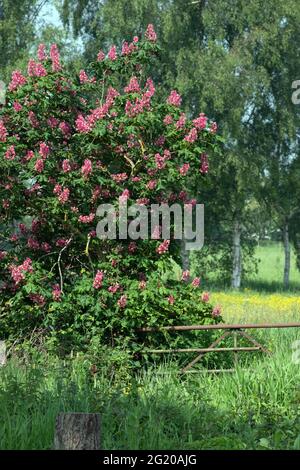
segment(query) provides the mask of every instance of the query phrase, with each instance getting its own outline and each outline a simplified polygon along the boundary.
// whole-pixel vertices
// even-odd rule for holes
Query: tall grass
[[[171,363],[147,370],[141,370],[125,387],[111,382],[105,374],[92,376],[83,357],[65,363],[56,359],[45,357],[41,363],[23,365],[14,358],[0,372],[0,449],[48,449],[52,448],[55,416],[62,411],[100,412],[103,418],[102,442],[105,449],[287,449],[297,448],[297,438],[300,433],[299,411],[300,391],[300,366],[293,363],[291,345],[298,337],[297,331],[293,330],[268,332],[268,342],[273,344],[274,354],[270,357],[261,356],[245,360],[240,368],[232,374],[212,375],[205,372],[180,377],[177,372],[179,367]]]

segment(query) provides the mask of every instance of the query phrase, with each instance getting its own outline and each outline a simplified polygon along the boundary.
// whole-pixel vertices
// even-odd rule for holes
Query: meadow
[[[165,364],[142,369],[133,377],[124,375],[115,380],[115,375],[104,367],[96,374],[91,374],[89,361],[81,354],[69,361],[63,361],[46,354],[28,360],[12,357],[0,371],[0,449],[52,449],[54,422],[58,411],[100,412],[102,416],[102,441],[104,449],[242,449],[300,449],[300,369],[293,345],[300,337],[300,332],[294,328],[284,330],[268,330],[254,333],[272,352],[271,356],[256,354],[244,356],[234,373],[212,374],[205,372],[183,376],[178,375],[178,365],[169,358]],[[292,268],[292,290],[284,292],[274,289],[281,278],[281,252],[279,246],[273,245],[260,250],[257,255],[263,258],[258,275],[254,278],[239,292],[214,290],[212,294],[212,302],[221,304],[225,322],[255,322],[300,321],[300,297],[296,294],[300,275]]]

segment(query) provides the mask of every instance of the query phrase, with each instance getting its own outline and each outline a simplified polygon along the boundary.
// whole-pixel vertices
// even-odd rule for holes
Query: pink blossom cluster
[[[188,270],[186,270],[182,272],[182,277],[180,278],[184,281],[188,281],[190,277],[190,271]]]
[[[58,197],[59,202],[63,205],[64,204],[68,201],[70,194],[70,190],[68,188],[64,188],[60,193]]]
[[[177,122],[176,123],[176,128],[177,130],[182,129],[184,128],[186,121],[186,117],[185,113],[182,113],[179,118]]]
[[[129,197],[130,199],[130,191],[127,189],[125,189],[122,193],[120,197],[119,196],[120,202],[125,202]]]
[[[55,284],[54,286],[53,284],[52,291],[52,296],[54,301],[60,301],[61,299],[61,293],[62,295],[61,289],[59,285],[60,284]]]
[[[19,70],[16,70],[12,72],[12,77],[8,87],[9,91],[13,91],[17,89],[23,85],[27,82],[27,80],[22,74]]]
[[[126,115],[130,117],[134,117],[137,115],[150,108],[151,100],[151,99],[155,92],[155,87],[153,82],[151,78],[148,78],[146,83],[145,90],[146,90],[143,94],[141,98],[136,98],[133,104],[130,100],[126,101],[125,107],[125,111]]]
[[[209,292],[203,292],[201,298],[202,301],[206,303],[207,302],[209,301],[210,297],[210,296]]]
[[[141,90],[136,76],[133,76],[130,80],[129,84],[124,88],[124,92],[127,93],[129,93],[140,92]]]
[[[153,24],[149,24],[147,27],[145,34],[145,38],[152,42],[155,42],[157,39],[157,35],[154,29],[154,28]]]
[[[210,132],[214,134],[217,132],[218,128],[218,126],[216,122],[213,122],[210,127]]]
[[[163,121],[163,122],[165,125],[169,125],[172,124],[173,120],[173,117],[169,114],[167,115],[166,115]]]
[[[12,278],[16,285],[17,285],[22,281],[25,279],[25,273],[28,272],[32,272],[33,270],[32,265],[32,261],[30,258],[26,258],[22,264],[18,266],[12,264],[9,268],[11,275]]]
[[[192,143],[196,141],[198,137],[198,133],[196,128],[195,127],[191,129],[189,133],[185,136],[184,140],[188,142]]]
[[[178,107],[181,105],[182,99],[180,95],[176,90],[172,90],[167,100],[167,102],[170,106],[171,105]]]
[[[127,297],[126,295],[122,295],[118,301],[117,303],[120,308],[125,308],[127,303]]]
[[[182,176],[186,176],[186,175],[188,172],[190,168],[190,164],[188,163],[183,164],[180,168],[180,173]]]
[[[13,107],[16,112],[18,112],[22,110],[23,108],[23,107],[19,102],[15,101],[13,103]]]
[[[193,280],[191,285],[194,287],[199,287],[199,286],[201,282],[200,278],[199,277],[195,277]]]
[[[166,252],[168,251],[170,243],[170,240],[165,240],[157,247],[156,252],[160,255],[161,255]]]
[[[94,279],[93,286],[96,289],[98,289],[102,287],[103,279],[104,279],[104,275],[103,271],[98,270]]]
[[[83,167],[82,165],[81,171],[82,175],[86,178],[92,173],[92,163],[90,159],[85,159],[84,162]]]
[[[221,314],[222,309],[220,305],[216,305],[213,309],[212,314],[213,317],[219,317]]]
[[[103,51],[101,49],[98,53],[97,57],[97,61],[101,62],[102,61],[105,59],[105,55]]]
[[[36,304],[40,307],[42,307],[44,306],[46,302],[44,296],[40,294],[29,294],[29,297],[32,302]]]
[[[39,61],[43,62],[43,61],[47,59],[46,50],[45,52],[46,48],[45,44],[41,43],[38,47],[37,56]]]
[[[42,173],[44,169],[44,160],[42,159],[38,159],[35,164],[35,169],[38,173]]]
[[[120,285],[121,284],[117,283],[111,286],[109,286],[108,290],[109,292],[114,294],[115,293],[120,289]]]
[[[128,179],[128,175],[125,173],[120,173],[118,174],[111,174],[112,179],[117,183],[120,183],[126,181]]]
[[[175,297],[173,295],[169,295],[171,296],[168,296],[168,303],[171,305],[173,305],[175,301]]]
[[[137,45],[138,41],[138,37],[136,35],[133,39],[133,43],[132,41],[129,45],[126,41],[122,44],[122,49],[121,53],[123,56],[127,56],[137,49],[136,43]]]
[[[3,120],[0,120],[0,142],[6,142],[7,134],[8,136],[7,130],[4,124]]]
[[[114,45],[112,45],[108,53],[108,59],[112,61],[115,61],[117,58],[116,46]]]
[[[79,219],[79,222],[86,224],[90,223],[94,220],[95,216],[95,214],[93,213],[88,214],[90,215],[80,215],[78,221]]]
[[[52,70],[53,72],[57,72],[61,70],[60,59],[60,57],[57,45],[56,44],[52,44],[50,48],[50,56],[52,63]]]
[[[30,59],[28,63],[28,65],[27,72],[29,76],[34,77],[42,77],[47,75],[47,71],[46,70],[42,64],[38,62],[36,62],[32,59]]]
[[[62,169],[64,173],[69,173],[71,170],[70,160],[68,159],[64,159],[62,163]]]
[[[14,160],[16,155],[15,149],[13,145],[12,145],[8,147],[5,153],[5,158],[8,160]]]
[[[33,111],[29,111],[28,116],[29,121],[34,128],[38,128],[39,126],[39,122],[34,112]]]
[[[205,114],[204,113],[200,113],[199,117],[193,120],[193,123],[196,128],[202,130],[200,129],[205,129],[207,124],[207,118]]]
[[[27,241],[27,245],[29,249],[36,251],[40,249],[40,247],[39,243],[35,238],[31,237],[29,237]]]
[[[200,171],[203,175],[204,174],[208,173],[209,168],[208,157],[206,153],[202,153],[201,156],[201,162]]]
[[[39,152],[40,156],[44,159],[46,159],[50,152],[50,148],[45,142],[41,142],[40,145]]]

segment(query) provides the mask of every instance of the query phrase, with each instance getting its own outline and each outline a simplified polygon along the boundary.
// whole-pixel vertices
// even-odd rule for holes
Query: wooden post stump
[[[61,413],[57,416],[56,421],[54,443],[54,450],[100,450],[100,415],[92,413]]]
[[[0,367],[5,365],[6,363],[6,345],[4,341],[0,341]]]

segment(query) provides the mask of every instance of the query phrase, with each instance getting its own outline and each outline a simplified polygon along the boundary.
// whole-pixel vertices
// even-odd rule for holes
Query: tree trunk
[[[82,413],[61,413],[56,417],[56,422],[54,442],[54,450],[100,450],[100,414]]]
[[[6,363],[6,346],[4,341],[0,341],[0,367],[5,365]]]
[[[189,270],[190,269],[190,265],[189,252],[190,251],[186,250],[186,243],[185,239],[182,239],[181,242],[181,255],[182,267],[183,271]]]
[[[234,288],[239,289],[241,284],[242,267],[242,263],[241,240],[241,227],[240,222],[237,217],[234,222],[233,239],[233,264],[232,279],[231,286]]]
[[[283,230],[283,234],[284,254],[284,273],[283,280],[284,288],[288,289],[289,285],[290,265],[290,259],[291,255],[290,251],[289,232],[289,227],[287,221],[286,223]]]

